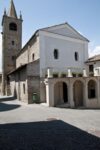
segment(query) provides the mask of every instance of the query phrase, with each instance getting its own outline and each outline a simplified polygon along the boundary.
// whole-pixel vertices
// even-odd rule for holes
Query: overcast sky
[[[31,37],[35,30],[39,29],[40,28],[47,27],[53,25],[62,23],[67,22],[83,35],[90,40],[89,49],[89,55],[91,56],[100,53],[100,7],[100,0],[14,0],[14,1],[18,16],[19,16],[20,9],[22,11],[23,19],[23,46],[27,41],[30,37]],[[4,9],[5,7],[7,10],[8,11],[10,0],[0,0],[0,22],[1,22]],[[0,72],[1,70],[1,34],[0,36]],[[2,28],[0,25],[0,30],[1,32]]]

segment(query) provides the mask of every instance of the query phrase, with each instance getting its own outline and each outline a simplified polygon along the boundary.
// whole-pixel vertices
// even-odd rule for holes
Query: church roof
[[[17,57],[22,53],[20,52],[24,51],[25,47],[29,44],[32,39],[35,39],[36,36],[39,35],[39,31],[48,31],[46,32],[51,33],[64,36],[66,37],[68,37],[65,33],[65,36],[64,34],[60,34],[53,31],[52,29],[59,28],[59,27],[63,27],[67,28],[67,27],[71,29],[74,33],[78,35],[78,37],[79,38],[75,37],[74,38],[79,39],[85,41],[89,42],[89,40],[82,35],[71,26],[66,22],[61,24],[60,24],[48,27],[39,29],[37,30],[36,31],[33,35],[24,46],[20,51],[17,56]],[[69,35],[69,38],[73,38],[73,37],[70,37]]]
[[[60,24],[51,26],[49,27],[43,28],[38,30],[46,31],[52,33],[58,34],[59,35],[66,36],[70,38],[74,38],[86,41],[90,42],[89,41],[89,40],[81,34],[67,22]],[[74,32],[75,35],[77,35],[77,36],[73,36],[75,37],[68,35],[68,32],[66,35],[67,30],[71,30],[69,31]],[[61,28],[63,29],[64,27],[65,34],[64,31],[62,35],[62,33],[57,31],[58,30],[62,29]],[[65,31],[65,29],[66,29],[66,30]]]
[[[17,14],[16,11],[13,0],[11,0],[10,3],[10,7],[8,13],[9,18],[10,17],[17,18]]]

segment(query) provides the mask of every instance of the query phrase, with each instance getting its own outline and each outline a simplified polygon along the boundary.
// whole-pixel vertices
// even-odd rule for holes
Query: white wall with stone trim
[[[80,40],[64,37],[59,35],[55,36],[55,34],[51,33],[43,32],[45,31],[40,31],[40,73],[41,77],[44,71],[45,73],[45,69],[49,68],[53,68],[54,72],[67,72],[67,69],[70,68],[75,72],[82,72],[82,69],[86,67],[87,66],[83,63],[88,59],[88,43],[89,42]],[[59,54],[58,59],[54,59],[54,49],[58,49]],[[79,58],[79,60],[77,61],[75,61],[75,52],[78,52]]]

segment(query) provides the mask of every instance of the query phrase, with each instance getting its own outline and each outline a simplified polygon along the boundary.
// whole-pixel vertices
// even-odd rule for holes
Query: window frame
[[[13,47],[15,45],[15,41],[13,40],[11,42]]]
[[[75,61],[78,61],[79,59],[79,53],[75,51],[74,55]]]
[[[32,61],[36,60],[35,59],[35,54],[33,52],[32,57]]]
[[[54,55],[54,59],[57,59],[55,60],[59,59],[59,50],[58,49],[54,49],[53,54]]]

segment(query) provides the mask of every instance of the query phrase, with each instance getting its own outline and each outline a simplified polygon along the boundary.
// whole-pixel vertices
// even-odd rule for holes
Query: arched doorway
[[[90,80],[88,83],[88,98],[91,99],[96,98],[96,82],[94,80]]]
[[[73,94],[74,96],[73,99],[74,97],[75,107],[83,106],[83,83],[80,81],[76,81],[73,86]]]
[[[68,88],[66,83],[64,82],[57,82],[54,87],[54,94],[55,106],[58,105],[63,104],[68,102]]]

